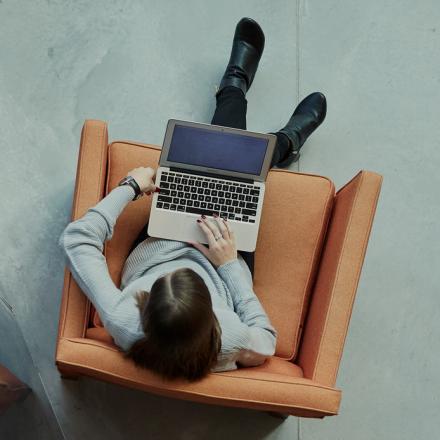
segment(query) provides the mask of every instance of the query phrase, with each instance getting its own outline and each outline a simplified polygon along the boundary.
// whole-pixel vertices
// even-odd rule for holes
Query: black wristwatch
[[[134,201],[139,199],[142,195],[142,193],[139,186],[135,180],[132,176],[125,176],[118,184],[118,186],[126,185],[130,185],[135,191],[135,195],[133,199],[132,200]]]

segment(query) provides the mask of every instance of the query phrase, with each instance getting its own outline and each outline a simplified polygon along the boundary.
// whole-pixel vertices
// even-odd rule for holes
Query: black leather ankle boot
[[[283,168],[298,160],[300,155],[299,151],[309,136],[325,119],[327,107],[325,95],[320,92],[314,92],[306,97],[300,102],[286,125],[278,132],[285,134],[289,139],[291,144],[288,152],[285,158],[277,164],[277,167]]]
[[[223,76],[218,90],[215,95],[217,96],[225,87],[232,86],[240,88],[245,95],[249,89],[253,81],[258,65],[260,59],[264,49],[265,39],[264,33],[256,21],[250,18],[245,17],[240,20],[236,26],[230,58],[225,72]]]

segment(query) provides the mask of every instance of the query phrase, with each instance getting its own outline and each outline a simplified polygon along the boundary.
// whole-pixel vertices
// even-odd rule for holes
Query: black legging
[[[246,130],[246,123],[247,101],[241,89],[234,87],[225,87],[222,91],[216,98],[216,110],[210,124],[242,129]],[[274,151],[271,163],[271,167],[279,162],[283,157],[287,151],[289,145],[287,137],[283,134],[275,132],[270,133],[277,135],[277,142]],[[254,272],[254,252],[238,251],[241,255],[248,266],[253,278]],[[148,226],[148,221],[133,244],[130,253],[142,241],[149,237],[147,232]]]

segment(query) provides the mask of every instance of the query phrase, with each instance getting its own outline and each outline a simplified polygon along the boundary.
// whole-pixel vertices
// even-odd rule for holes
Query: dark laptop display
[[[196,165],[211,168],[220,169],[259,175],[263,165],[267,147],[268,147],[268,140],[237,134],[211,131],[201,128],[197,128],[179,125],[175,125],[173,135],[169,149],[167,160],[178,163]]]

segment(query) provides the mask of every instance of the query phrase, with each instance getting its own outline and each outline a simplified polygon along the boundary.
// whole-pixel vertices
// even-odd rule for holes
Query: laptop
[[[148,229],[148,234],[152,237],[183,241],[196,241],[207,244],[206,236],[196,221],[202,214],[212,219],[214,213],[227,219],[235,233],[237,250],[246,251],[255,251],[265,190],[265,183],[276,142],[276,135],[267,134],[203,123],[170,119],[168,122],[155,179],[155,183],[162,191],[153,194]]]

